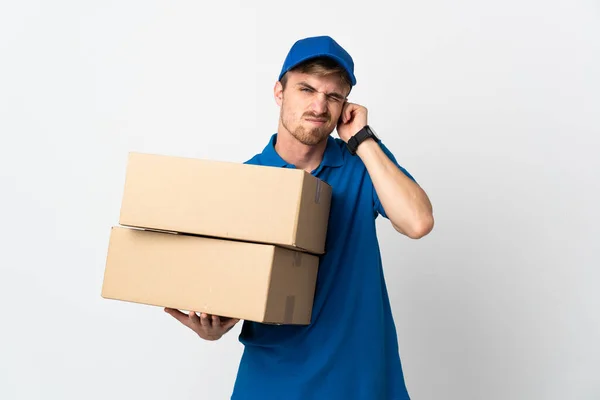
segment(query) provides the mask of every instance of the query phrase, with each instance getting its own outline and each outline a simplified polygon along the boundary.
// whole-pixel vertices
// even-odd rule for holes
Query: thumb
[[[227,330],[231,328],[241,320],[239,319],[233,319],[233,318],[229,320],[222,325],[224,329],[225,328]]]

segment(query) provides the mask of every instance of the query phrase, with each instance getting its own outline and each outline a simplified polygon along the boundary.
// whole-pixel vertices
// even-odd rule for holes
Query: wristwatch
[[[356,153],[358,146],[367,139],[372,138],[375,142],[379,142],[379,139],[373,130],[369,125],[366,125],[358,132],[349,139],[347,143],[347,147],[350,153],[354,156]]]

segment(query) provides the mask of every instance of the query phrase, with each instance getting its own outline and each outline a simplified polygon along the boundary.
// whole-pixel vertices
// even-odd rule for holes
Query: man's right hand
[[[199,317],[196,312],[191,311],[187,314],[175,309],[167,307],[163,310],[172,316],[184,325],[191,329],[203,339],[212,341],[219,339],[239,322],[239,319],[229,318],[222,318],[218,316],[201,313]]]

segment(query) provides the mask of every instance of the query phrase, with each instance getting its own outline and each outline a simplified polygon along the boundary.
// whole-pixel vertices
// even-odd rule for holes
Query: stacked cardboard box
[[[130,153],[118,226],[112,227],[101,295],[105,298],[194,311],[273,324],[310,324],[319,258],[324,252],[331,197],[331,186],[302,170],[279,168],[151,154]]]

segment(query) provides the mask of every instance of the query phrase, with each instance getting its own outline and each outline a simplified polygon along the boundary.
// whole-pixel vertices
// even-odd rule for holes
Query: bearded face
[[[347,90],[343,86],[338,77],[332,76],[322,77],[299,73],[291,73],[286,84],[286,88],[281,92],[280,117],[281,123],[286,130],[301,143],[312,146],[317,144],[326,139],[335,128],[340,117],[345,99],[343,93]]]

